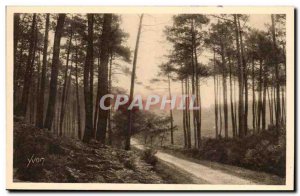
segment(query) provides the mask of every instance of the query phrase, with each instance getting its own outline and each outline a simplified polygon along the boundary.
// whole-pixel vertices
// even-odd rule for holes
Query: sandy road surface
[[[197,178],[199,178],[199,181],[204,182],[208,184],[221,184],[242,185],[253,185],[257,184],[253,182],[233,175],[223,172],[220,170],[213,169],[209,167],[196,163],[176,157],[172,155],[159,151],[157,151],[156,156],[156,157],[162,161],[166,162],[175,166],[183,170]],[[138,143],[138,141],[134,139],[131,139],[131,145],[143,151],[144,147],[144,146]]]

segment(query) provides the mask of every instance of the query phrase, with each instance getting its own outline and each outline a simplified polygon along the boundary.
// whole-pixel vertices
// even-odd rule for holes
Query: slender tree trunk
[[[219,77],[218,76],[218,80],[219,94],[219,105],[218,103],[219,107],[219,112],[220,124],[220,128],[219,137],[223,136],[222,135],[223,125],[222,110],[222,105],[221,101],[222,99],[221,88],[222,88],[220,84],[221,82]]]
[[[263,87],[263,95],[262,110],[262,130],[265,130],[266,128],[266,96],[267,82],[266,69],[264,69]]]
[[[66,14],[59,14],[59,17],[58,17],[56,29],[54,37],[53,55],[52,62],[51,75],[50,86],[49,97],[47,111],[44,126],[46,128],[51,131],[52,123],[54,118],[56,101],[57,87],[57,86],[59,63],[60,43],[63,31],[64,22],[65,20]]]
[[[239,35],[238,20],[239,20],[237,14],[234,14],[234,15],[235,35],[237,51],[238,69],[238,79],[239,93],[238,110],[239,124],[238,122],[239,137],[244,137],[245,133],[244,114],[244,96],[243,98],[244,90],[244,81],[242,60],[240,48]]]
[[[73,69],[72,68],[72,63],[71,65],[70,72],[68,78],[67,78],[66,95],[65,100],[65,104],[62,109],[66,110],[69,115],[69,119],[67,120],[69,120],[67,124],[68,124],[68,128],[71,129],[71,117],[72,117],[70,113],[72,112],[70,111],[72,111],[70,107],[71,107],[70,95],[72,94],[71,78]],[[71,132],[71,130],[69,130],[69,135]]]
[[[23,87],[21,102],[18,106],[17,109],[17,114],[21,116],[25,116],[26,115],[28,100],[28,98],[30,90],[32,75],[34,63],[35,53],[35,49],[36,35],[35,31],[37,30],[36,27],[36,14],[33,14],[30,36],[29,41],[29,48],[26,66],[25,74],[23,82],[24,86]]]
[[[47,57],[48,43],[49,26],[50,20],[50,14],[46,14],[46,18],[45,33],[44,38],[43,57],[42,68],[41,79],[41,83],[38,97],[37,108],[37,119],[36,126],[40,128],[43,128],[44,112],[44,102],[45,94],[46,76]]]
[[[112,112],[111,107],[108,111],[108,144],[111,145],[112,145],[112,135],[111,118]],[[109,68],[108,83],[109,88],[108,89],[110,95],[112,92],[112,71],[113,59],[113,55],[111,51],[110,60],[110,64]],[[109,106],[110,104],[110,99],[109,101]]]
[[[192,79],[194,79],[194,81],[192,81],[193,85],[192,94],[195,95],[196,93],[196,98],[194,103],[195,107],[199,107],[199,103],[200,99],[199,98],[200,96],[199,81],[198,66],[197,50],[196,41],[195,29],[194,24],[194,20],[192,20],[192,29],[191,27],[192,35],[192,53],[193,75]],[[195,147],[200,148],[201,142],[201,120],[200,115],[201,111],[199,110],[193,110],[194,123],[195,141]]]
[[[76,91],[76,98],[77,114],[77,124],[78,122],[77,127],[78,125],[77,132],[78,138],[80,141],[82,137],[81,128],[81,118],[80,103],[79,90],[78,73],[78,48],[76,43],[76,55],[75,68],[76,70],[75,75]]]
[[[240,135],[238,133],[237,116],[237,108],[236,93],[236,82],[234,78],[233,80],[234,95],[234,113],[235,119],[234,117],[235,122],[235,126],[236,136]]]
[[[35,110],[35,125],[37,125],[37,121],[39,117],[38,109],[38,105],[37,105],[39,101],[40,97],[39,96],[40,92],[39,94],[40,89],[41,79],[41,72],[40,74],[41,67],[41,63],[40,52],[39,50],[38,56],[38,60],[37,65],[38,63],[37,72],[37,82],[35,94],[35,100],[36,98],[35,107],[36,105]]]
[[[100,53],[99,51],[98,60],[98,85],[96,98],[96,102],[94,112],[94,121],[93,126],[94,124],[93,131],[93,135],[96,139],[97,125],[98,114],[99,108],[100,93],[101,85],[101,81],[100,77],[101,73],[100,64]]]
[[[273,60],[275,67],[275,75],[276,93],[276,115],[275,113],[276,119],[276,125],[277,129],[275,130],[279,131],[280,119],[281,119],[280,115],[280,89],[279,72],[279,66],[277,58],[278,53],[277,50],[276,36],[275,29],[275,19],[273,13],[271,16],[272,28],[271,27],[272,32],[273,46],[273,51],[274,57],[273,55]]]
[[[282,86],[281,90],[282,88],[282,107],[281,105],[282,110],[281,115],[281,119],[282,123],[286,124],[285,123],[285,91],[284,93],[285,90],[283,86]]]
[[[143,15],[144,17],[143,13],[140,17],[139,27],[138,30],[136,42],[134,55],[132,72],[131,77],[131,81],[130,92],[129,101],[131,102],[133,98],[134,88],[134,84],[136,68],[137,59],[139,44],[140,36],[141,34]],[[128,110],[128,126],[127,130],[125,134],[126,138],[125,145],[125,150],[130,150],[130,143],[132,124],[132,110]]]
[[[14,48],[14,80],[14,88],[13,95],[14,105],[16,102],[16,98],[17,76],[18,71],[19,67],[17,63],[17,56],[18,46],[20,30],[20,15],[19,13],[15,13],[14,16]]]
[[[248,88],[247,66],[245,57],[243,41],[242,30],[240,26],[240,23],[239,18],[237,19],[239,31],[240,43],[241,52],[242,64],[242,69],[243,81],[244,86],[241,88],[245,88],[245,90],[244,111],[243,117],[244,119],[243,123],[244,127],[243,132],[244,130],[244,135],[247,135],[248,129]]]
[[[189,102],[189,96],[185,101],[186,108],[185,106],[186,119],[187,135],[187,146],[190,150],[191,146],[191,136],[190,119]],[[188,76],[185,80],[185,82],[186,88],[185,86],[186,91],[185,94],[188,95],[189,95],[189,80]]]
[[[19,59],[16,65],[13,66],[17,68],[16,69],[14,68],[14,90],[15,96],[14,105],[14,109],[17,113],[17,107],[15,106],[18,106],[20,102],[20,78],[22,71],[21,66],[22,68],[23,62],[23,55],[25,48],[25,40],[23,37],[20,41],[21,43],[19,55]]]
[[[92,95],[90,91],[91,90],[90,86],[90,82],[91,78],[90,74],[93,62],[93,22],[94,24],[93,14],[87,14],[88,21],[88,25],[87,48],[86,59],[84,69],[84,92],[85,112],[85,128],[83,138],[83,142],[89,142],[92,137],[93,137],[92,133],[93,129],[93,118],[92,120],[93,114],[92,115],[93,108],[93,104]]]
[[[69,39],[67,51],[66,62],[64,77],[63,89],[61,103],[60,123],[59,126],[59,135],[62,136],[62,127],[64,119],[66,103],[66,96],[68,76],[69,64],[69,59],[70,53],[72,42],[72,40],[73,32],[71,32]]]
[[[182,115],[183,119],[182,117],[183,122],[182,120],[183,125],[184,139],[184,146],[186,149],[187,145],[187,136],[186,121],[186,109],[183,109],[182,111]],[[185,95],[184,90],[184,82],[182,78],[181,83],[182,99],[184,98],[184,93]],[[184,107],[186,107],[185,105]]]
[[[170,129],[171,141],[171,145],[174,145],[174,141],[173,130],[173,115],[172,108],[170,105],[170,127],[171,125]],[[171,101],[171,90],[170,77],[168,73],[168,86],[169,98]]]
[[[224,118],[224,123],[225,139],[228,139],[228,112],[227,95],[227,82],[226,68],[225,53],[225,49],[223,43],[221,45],[221,54],[223,69],[222,77],[223,81],[223,100]]]
[[[256,104],[255,89],[255,78],[254,65],[255,67],[254,59],[252,59],[252,100],[253,98],[252,105],[252,119],[253,133],[255,132],[256,128]]]
[[[105,14],[104,17],[102,34],[101,39],[100,63],[100,84],[99,99],[100,99],[105,95],[108,93],[108,69],[110,50],[109,46],[111,29],[112,19],[112,14]],[[108,117],[108,111],[101,108],[99,108],[97,127],[96,139],[100,141],[103,144],[105,144],[106,140],[107,123]]]
[[[263,72],[262,65],[262,60],[260,60],[259,76],[259,82],[258,87],[259,89],[258,105],[257,113],[258,113],[257,124],[258,132],[261,128],[261,124],[262,110],[262,85],[263,81],[262,72]]]
[[[218,128],[218,86],[216,80],[216,64],[215,66],[216,62],[215,55],[215,49],[214,51],[213,62],[214,76],[213,74],[214,82],[214,99],[215,103],[214,101],[215,113],[215,136],[217,140],[218,137],[218,131],[219,133]]]
[[[232,129],[233,137],[236,137],[235,122],[235,115],[234,111],[233,98],[232,80],[232,65],[230,61],[229,62],[229,73],[230,71],[229,75],[230,79],[229,77],[230,81],[230,99],[231,113],[232,125]]]
[[[267,91],[267,92],[269,107],[269,112],[270,120],[270,124],[273,125],[273,114],[272,110],[273,108],[272,103],[272,99],[271,101],[272,97],[270,94],[270,91],[268,86]]]

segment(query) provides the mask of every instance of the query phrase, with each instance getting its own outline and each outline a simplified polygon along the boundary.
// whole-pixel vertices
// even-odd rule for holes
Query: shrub
[[[194,148],[192,149],[184,149],[180,152],[187,156],[192,157],[198,159],[204,159],[217,162],[239,166],[255,170],[269,172],[283,177],[285,175],[286,145],[285,130],[277,131],[274,126],[270,126],[267,131],[254,132],[255,134],[246,136],[242,138],[230,138],[226,139],[222,138],[215,139],[209,138],[202,138],[201,145],[199,149]]]
[[[123,163],[125,167],[129,169],[134,170],[136,169],[136,162],[135,157],[131,156],[133,157],[130,157],[124,160],[124,163]]]
[[[147,149],[143,151],[142,155],[142,159],[147,163],[153,166],[155,166],[158,160],[156,156],[155,155],[157,151],[152,148],[147,148]]]

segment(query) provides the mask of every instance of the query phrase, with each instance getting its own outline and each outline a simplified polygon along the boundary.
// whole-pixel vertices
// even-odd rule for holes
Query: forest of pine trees
[[[98,101],[100,97],[108,93],[112,90],[112,67],[115,60],[119,61],[130,62],[130,49],[123,44],[128,35],[120,29],[120,16],[112,14],[89,14],[85,15],[75,14],[14,14],[14,114],[17,116],[23,116],[25,120],[35,125],[40,128],[51,130],[56,134],[60,136],[67,136],[80,139],[88,143],[91,139],[95,139],[103,143],[110,143],[112,139],[111,132],[110,111],[102,110],[98,107]],[[48,44],[53,42],[53,46]]]
[[[229,139],[229,124],[231,124],[232,130],[232,138],[236,137],[240,138],[267,130],[269,126],[275,126],[275,130],[279,131],[285,126],[286,120],[285,91],[286,83],[285,40],[285,15],[270,15],[271,25],[268,26],[268,31],[264,31],[258,30],[254,27],[246,26],[249,16],[236,14],[224,15],[181,14],[173,17],[173,24],[168,26],[165,31],[168,40],[172,45],[172,49],[170,53],[167,57],[168,61],[161,65],[161,70],[175,81],[181,82],[181,87],[182,95],[196,95],[195,106],[199,106],[201,109],[191,111],[187,109],[182,111],[182,118],[184,141],[183,143],[186,148],[200,148],[201,144],[201,121],[202,117],[201,102],[201,94],[205,93],[200,90],[201,82],[209,78],[213,77],[215,125],[215,135],[216,139],[222,137]],[[209,51],[211,54],[210,62],[206,64],[202,63],[203,53]],[[249,115],[252,115],[252,122],[249,121]],[[266,122],[268,113],[270,121]],[[173,140],[171,137],[171,144]]]
[[[113,119],[114,111],[101,109],[98,104],[101,97],[112,92],[114,88],[113,78],[115,61],[131,63],[130,73],[129,100],[133,98],[139,47],[144,15],[139,15],[139,24],[136,28],[138,35],[132,35],[136,41],[135,47],[132,51],[124,44],[129,35],[120,28],[122,21],[120,15],[112,14],[14,14],[14,116],[23,116],[25,120],[38,127],[47,129],[59,136],[67,136],[87,142],[96,140],[103,144],[112,144],[113,139]],[[159,66],[168,86],[168,97],[172,94],[171,83],[180,83],[182,95],[196,95],[195,105],[199,110],[182,110],[183,136],[183,145],[187,148],[201,148],[203,107],[201,95],[206,92],[201,91],[201,86],[207,78],[213,78],[214,100],[214,119],[215,129],[210,131],[215,133],[215,138],[240,138],[266,130],[269,126],[273,126],[279,132],[286,122],[286,96],[285,15],[270,15],[271,24],[267,28],[266,32],[247,25],[248,15],[233,14],[222,15],[181,14],[174,15],[170,24],[166,24],[165,33],[167,41],[172,47],[166,61]],[[126,150],[130,149],[130,139],[134,124],[133,114],[130,109],[126,114],[127,123],[124,134],[124,146]],[[172,145],[174,141],[173,132],[176,126],[173,120],[173,113],[171,109],[168,114],[170,118],[169,127]],[[207,64],[202,60],[204,52],[212,54]]]

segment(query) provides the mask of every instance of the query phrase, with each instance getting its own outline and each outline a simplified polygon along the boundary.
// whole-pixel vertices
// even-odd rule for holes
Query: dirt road
[[[175,166],[185,171],[196,178],[198,178],[199,182],[201,182],[205,184],[221,184],[242,185],[253,185],[257,184],[253,182],[224,172],[220,170],[213,169],[209,167],[197,163],[182,159],[166,153],[159,151],[156,154],[157,158],[162,161],[166,162]],[[131,143],[134,147],[135,147],[143,151],[144,147],[144,146],[138,143],[138,141],[132,138]]]

